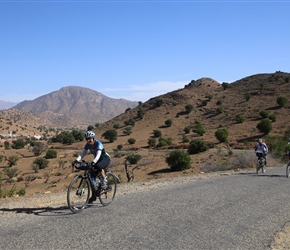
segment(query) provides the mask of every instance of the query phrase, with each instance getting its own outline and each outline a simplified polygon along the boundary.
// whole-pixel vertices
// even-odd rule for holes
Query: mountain
[[[8,109],[11,108],[17,104],[17,103],[12,102],[8,102],[0,100],[0,110]]]
[[[31,101],[24,101],[14,106],[13,108],[20,109],[38,116],[49,121],[57,126],[69,128],[79,128],[84,129],[91,125],[93,125],[107,121],[122,113],[127,109],[136,107],[139,103],[122,99],[116,99],[110,98],[96,91],[87,88],[75,86],[69,86],[61,88],[61,89],[39,97]]]

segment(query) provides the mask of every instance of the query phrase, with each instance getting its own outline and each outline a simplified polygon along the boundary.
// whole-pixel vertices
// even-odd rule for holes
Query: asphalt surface
[[[253,172],[247,173],[239,173],[228,176],[222,176],[164,186],[148,191],[139,191],[116,197],[116,201],[104,208],[99,202],[79,214],[73,214],[66,206],[56,207],[49,210],[33,209],[33,203],[30,209],[17,209],[10,213],[21,212],[16,215],[2,216],[0,222],[0,249],[133,249],[257,249],[270,249],[275,233],[281,230],[285,224],[290,221],[290,201],[289,197],[290,179],[285,177],[285,167],[268,169],[266,173],[258,175]]]

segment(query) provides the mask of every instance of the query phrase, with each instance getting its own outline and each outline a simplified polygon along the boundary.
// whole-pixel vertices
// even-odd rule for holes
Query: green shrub
[[[43,169],[47,167],[49,163],[49,162],[48,160],[44,158],[39,157],[35,159],[33,163],[34,164],[38,165],[39,167],[39,169]]]
[[[189,133],[191,128],[189,127],[191,126],[188,126],[184,127],[183,131],[187,134]]]
[[[154,138],[149,138],[147,143],[149,147],[155,147],[156,145],[156,139]]]
[[[193,109],[193,105],[189,104],[188,103],[185,107],[186,113],[189,114]]]
[[[285,105],[287,102],[287,98],[284,96],[279,96],[277,99],[277,104],[281,107],[285,106]]]
[[[164,147],[172,145],[172,139],[170,138],[164,138],[160,137],[159,140],[159,142],[157,146],[160,147]]]
[[[263,118],[268,118],[269,116],[269,112],[265,110],[263,110],[259,112],[259,115]]]
[[[183,150],[178,150],[180,149],[172,151],[168,157],[166,157],[166,162],[173,171],[181,171],[185,169],[189,169],[191,166],[191,159],[187,152]]]
[[[153,130],[153,134],[155,138],[161,137],[162,136],[162,132],[159,130]]]
[[[272,124],[270,120],[268,119],[264,119],[258,123],[257,126],[256,126],[261,133],[268,134],[272,129]]]
[[[235,118],[235,120],[239,123],[243,123],[245,121],[245,117],[243,115],[239,114],[237,114]]]
[[[173,120],[169,119],[165,121],[165,125],[168,127],[171,127],[172,123],[172,121]]]
[[[185,142],[183,143],[188,142],[189,142],[189,138],[184,135],[182,137],[182,142]]]
[[[131,138],[130,138],[126,141],[130,144],[135,144],[136,140],[137,139]]]
[[[220,105],[217,109],[216,111],[218,115],[219,114],[220,114],[224,112],[224,108]]]
[[[270,114],[268,118],[273,122],[277,121],[276,120],[276,116],[273,114],[271,114],[271,116]]]
[[[208,144],[204,141],[200,139],[194,139],[196,140],[192,140],[189,145],[187,152],[190,154],[196,154],[202,152],[203,152],[209,149],[209,148]]]
[[[57,151],[52,149],[49,149],[46,153],[45,158],[48,159],[57,158]]]
[[[108,142],[114,142],[117,138],[117,131],[113,129],[112,130],[108,130],[102,134],[102,138],[103,137],[108,140],[110,141]]]
[[[124,159],[126,160],[131,164],[137,164],[140,159],[142,158],[141,155],[137,154],[128,154],[126,158]]]
[[[215,133],[215,135],[219,142],[226,142],[228,137],[228,130],[225,128],[220,128],[222,129],[218,129]]]

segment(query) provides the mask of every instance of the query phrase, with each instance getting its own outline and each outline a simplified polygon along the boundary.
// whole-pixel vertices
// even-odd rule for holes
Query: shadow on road
[[[10,212],[21,213],[32,214],[40,216],[54,216],[71,215],[73,214],[69,209],[67,206],[62,206],[60,207],[49,207],[31,208],[0,208],[0,211],[5,212]]]
[[[281,177],[286,178],[286,175],[269,174],[263,174],[249,173],[238,173],[241,175],[249,175],[255,177]]]

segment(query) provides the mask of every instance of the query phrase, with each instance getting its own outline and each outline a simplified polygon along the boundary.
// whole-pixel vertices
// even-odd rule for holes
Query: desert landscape
[[[191,175],[214,171],[227,170],[232,163],[234,169],[255,167],[255,155],[252,150],[258,138],[263,138],[267,143],[270,137],[285,136],[289,128],[289,102],[282,107],[277,104],[277,98],[282,96],[290,100],[290,93],[284,89],[288,89],[290,73],[278,72],[270,74],[259,74],[247,77],[232,83],[220,83],[210,78],[204,78],[197,80],[193,80],[183,88],[152,98],[146,102],[138,104],[135,108],[127,108],[123,113],[103,123],[96,121],[86,124],[92,127],[98,139],[104,143],[105,148],[112,157],[110,168],[125,183],[129,181],[125,171],[125,161],[128,154],[137,154],[141,156],[141,160],[135,165],[129,166],[130,171],[134,170],[134,182],[163,178],[170,178],[178,176]],[[53,192],[66,189],[75,172],[71,169],[71,163],[81,151],[86,141],[80,141],[70,144],[54,143],[50,139],[66,129],[56,122],[59,120],[45,120],[34,114],[14,108],[0,111],[0,135],[13,131],[13,135],[20,135],[24,138],[39,135],[43,137],[39,141],[45,144],[47,149],[51,149],[57,152],[57,158],[48,159],[49,163],[47,167],[36,172],[32,168],[33,163],[37,157],[45,158],[46,150],[37,156],[33,153],[28,145],[20,149],[5,149],[3,136],[0,145],[0,154],[2,158],[0,165],[0,170],[2,174],[1,188],[3,197],[16,195],[18,190],[25,189],[25,196],[37,193]],[[171,171],[165,159],[173,149],[187,149],[191,140],[201,139],[208,144],[209,150],[195,154],[191,154],[191,168],[181,171]],[[260,111],[266,111],[271,118],[272,130],[266,134],[259,131],[257,125],[262,119]],[[17,164],[11,167],[17,170],[15,174],[10,180],[3,170],[7,167],[7,159],[12,156],[18,156]],[[214,134],[220,128],[228,129],[228,139],[224,142],[220,142]],[[104,133],[113,128],[117,134],[117,139],[111,142],[103,137]],[[154,130],[158,130],[162,134],[161,138],[171,141],[169,145],[160,145],[160,138],[154,138]],[[195,125],[197,121],[204,127],[203,135],[196,132]],[[157,141],[155,146],[148,146],[148,140],[153,138]],[[242,122],[237,120],[237,114],[245,118]],[[277,159],[271,156],[271,151],[269,156],[272,160],[274,166]],[[193,106],[189,113],[186,109],[187,105]],[[91,156],[87,155],[85,159],[91,161]],[[85,112],[86,108],[82,106],[81,112]],[[135,143],[129,143],[129,139],[133,139]],[[142,118],[138,112],[142,109]],[[247,156],[238,156],[247,152]],[[190,131],[185,131],[186,126]],[[86,128],[79,130],[84,132]],[[171,121],[170,125],[165,123]]]

